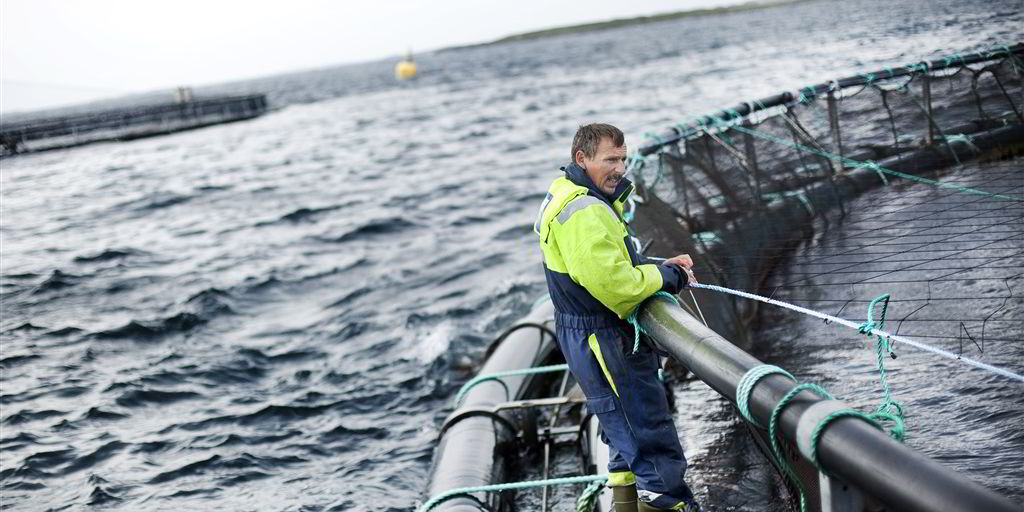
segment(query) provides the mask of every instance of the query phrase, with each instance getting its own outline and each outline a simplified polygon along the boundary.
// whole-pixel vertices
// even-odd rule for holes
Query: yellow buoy
[[[398,80],[406,80],[414,78],[417,73],[417,67],[414,61],[410,58],[406,58],[396,64],[395,71],[395,75]]]

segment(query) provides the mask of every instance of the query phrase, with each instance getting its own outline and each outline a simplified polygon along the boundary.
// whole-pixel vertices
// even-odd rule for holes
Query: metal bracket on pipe
[[[796,438],[796,442],[800,452],[807,460],[812,461],[816,460],[812,443],[811,437],[814,431],[824,418],[833,413],[850,408],[842,402],[837,400],[826,400],[815,403],[802,413],[797,424]]]
[[[855,488],[843,482],[837,478],[828,476],[824,473],[819,472],[819,487],[821,499],[821,512],[860,512],[864,510],[864,503],[863,494]]]
[[[833,476],[830,476],[823,472],[819,472],[819,486],[822,512],[860,512],[863,508],[863,496],[857,489]],[[826,400],[815,403],[801,414],[796,428],[796,443],[801,454],[808,460],[815,460],[811,438],[816,428],[828,415],[848,408],[843,402],[836,400]]]

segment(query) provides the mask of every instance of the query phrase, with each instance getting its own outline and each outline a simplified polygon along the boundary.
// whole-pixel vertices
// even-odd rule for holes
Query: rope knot
[[[957,142],[965,144],[972,150],[976,153],[981,153],[980,149],[976,146],[973,139],[970,135],[964,134],[953,134],[942,137],[946,143],[951,145],[952,143]]]
[[[810,86],[800,90],[798,101],[801,104],[805,104],[815,98],[817,94],[814,88]]]
[[[642,135],[647,139],[652,140],[657,144],[655,145],[661,146],[665,144],[665,141],[657,134],[653,132],[646,132]]]
[[[876,326],[875,322],[871,321],[867,321],[862,324],[858,327],[858,332],[866,335],[871,336],[871,332]]]
[[[885,175],[884,169],[872,160],[868,160],[855,166],[856,169],[865,168],[871,170],[877,173],[884,185],[889,185],[888,181]]]
[[[662,291],[656,292],[640,304],[628,315],[627,320],[634,328],[635,337],[632,352],[633,355],[639,350],[641,333],[647,334],[638,321],[638,315],[644,305],[645,304],[656,297],[663,297],[668,299],[677,306],[679,306],[678,299],[669,293]]]

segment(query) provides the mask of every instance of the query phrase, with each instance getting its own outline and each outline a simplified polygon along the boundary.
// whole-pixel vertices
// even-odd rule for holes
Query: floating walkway
[[[0,153],[4,156],[22,153],[70,147],[103,141],[122,141],[154,136],[219,124],[250,119],[264,114],[267,110],[267,102],[264,94],[221,97],[194,100],[186,98],[176,102],[136,107],[111,109],[83,114],[37,119],[0,125]]]

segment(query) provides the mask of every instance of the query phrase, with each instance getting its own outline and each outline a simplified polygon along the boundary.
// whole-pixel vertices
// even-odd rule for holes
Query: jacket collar
[[[560,169],[565,172],[567,178],[575,184],[587,188],[591,194],[606,201],[611,205],[624,203],[633,189],[632,182],[626,178],[621,179],[612,196],[610,197],[603,192],[589,177],[584,169],[574,162]]]

